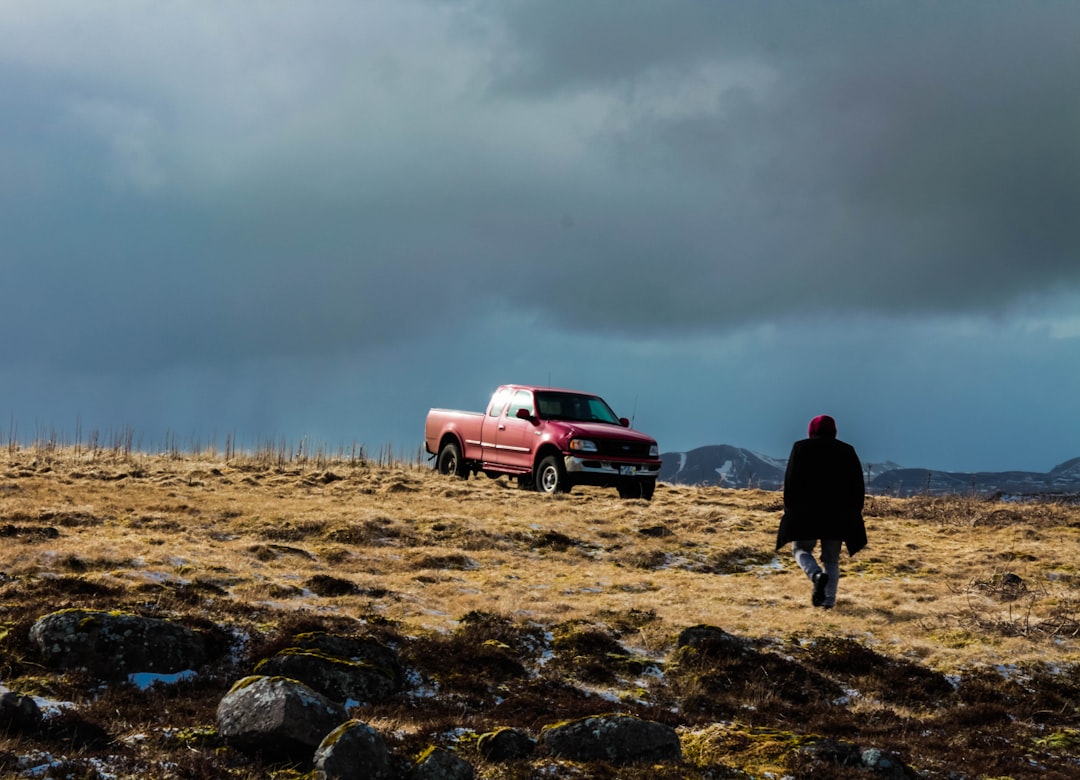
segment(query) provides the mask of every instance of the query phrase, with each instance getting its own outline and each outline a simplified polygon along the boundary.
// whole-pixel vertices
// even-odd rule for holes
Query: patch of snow
[[[615,703],[621,703],[620,692],[616,690],[602,688],[595,686],[578,685],[578,687],[585,695],[590,697],[594,696],[603,700]]]
[[[857,699],[861,698],[861,694],[857,689],[851,688],[844,688],[844,695],[833,701],[834,706],[847,706]]]
[[[537,659],[537,665],[542,668],[549,662],[556,657],[553,651],[554,637],[553,633],[545,630],[543,633],[544,648],[540,653]]]
[[[453,742],[458,742],[473,737],[476,733],[474,730],[462,727],[459,727],[445,732],[444,735],[447,739]]]
[[[17,766],[21,770],[19,776],[31,778],[38,777],[53,777],[52,772],[63,764],[67,759],[63,757],[56,757],[46,752],[36,752],[19,757]],[[81,760],[92,767],[94,771],[94,776],[106,780],[116,780],[117,775],[107,771],[107,764],[104,760],[95,758]]]
[[[35,752],[20,756],[17,763],[21,775],[27,777],[44,777],[52,768],[61,763],[49,753],[35,751]]]
[[[405,674],[407,692],[406,697],[413,700],[435,698],[439,693],[439,687],[437,682],[432,682],[428,685],[424,683],[424,679],[416,670],[407,670]]]
[[[997,664],[994,668],[1005,680],[1012,681],[1020,677],[1020,670],[1018,666],[1014,664]]]
[[[32,698],[37,705],[42,714],[45,719],[50,719],[58,717],[66,711],[73,711],[78,707],[74,702],[53,700],[34,696]]]

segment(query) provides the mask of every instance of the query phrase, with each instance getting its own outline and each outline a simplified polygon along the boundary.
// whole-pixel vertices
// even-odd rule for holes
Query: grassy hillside
[[[929,777],[1074,777],[1080,770],[1080,569],[1080,507],[1049,504],[1006,504],[959,498],[867,499],[869,547],[851,560],[845,554],[837,608],[827,613],[810,607],[810,586],[787,554],[772,551],[781,505],[779,493],[660,485],[653,502],[619,500],[613,490],[579,488],[567,496],[545,497],[501,480],[445,478],[417,466],[376,466],[358,460],[146,455],[125,450],[9,449],[0,456],[0,681],[13,691],[66,703],[54,717],[68,725],[40,734],[0,736],[0,771],[11,777],[52,761],[45,777],[288,777],[310,768],[264,765],[221,744],[214,734],[214,708],[230,684],[295,632],[314,629],[375,635],[397,650],[410,673],[411,689],[394,701],[353,712],[381,732],[396,755],[408,756],[432,744],[456,748],[485,778],[615,777],[610,766],[555,768],[544,756],[513,764],[486,763],[475,753],[475,736],[503,725],[533,731],[561,718],[625,711],[679,727],[685,764],[619,770],[618,777],[761,777],[806,771],[798,747],[823,736],[892,751]],[[192,679],[146,689],[45,669],[26,635],[36,617],[66,607],[117,609],[219,628],[231,644],[226,658]],[[794,696],[792,678],[688,656],[675,648],[679,631],[698,624],[718,626],[783,664],[795,664],[816,682]],[[862,777],[863,770],[832,768],[827,776]]]

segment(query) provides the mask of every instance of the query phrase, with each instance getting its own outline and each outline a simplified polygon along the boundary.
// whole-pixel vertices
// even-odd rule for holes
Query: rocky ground
[[[1080,511],[1074,507],[937,499],[877,499],[867,507],[872,548],[845,564],[842,597],[833,615],[809,607],[807,586],[771,546],[778,506],[776,493],[662,486],[652,502],[622,501],[600,490],[547,498],[487,479],[451,480],[414,466],[130,454],[9,451],[0,463],[0,683],[0,770],[4,777],[128,778],[302,777],[328,770],[322,725],[305,735],[306,715],[284,717],[261,732],[243,716],[276,709],[242,699],[275,678],[292,681],[279,701],[324,702],[332,720],[356,724],[369,776],[515,778],[668,778],[783,777],[1072,778],[1080,774],[1080,664],[1074,563]]]

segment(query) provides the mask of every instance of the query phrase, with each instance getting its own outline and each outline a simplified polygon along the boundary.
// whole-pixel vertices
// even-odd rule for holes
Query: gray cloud
[[[1080,285],[1080,152],[1080,98],[1071,84],[1080,68],[1080,13],[1068,5],[675,3],[604,0],[500,3],[330,3],[314,13],[287,6],[237,6],[161,19],[134,5],[112,14],[87,13],[78,6],[28,7],[0,24],[15,43],[0,55],[0,88],[10,109],[0,121],[0,147],[14,174],[0,188],[5,224],[0,242],[10,298],[0,322],[21,332],[12,358],[136,366],[290,355],[353,355],[503,311],[519,311],[570,331],[644,335],[721,332],[779,319],[867,312],[891,316],[1000,311],[1029,296]]]
[[[619,117],[601,145],[618,153],[621,183],[638,204],[665,216],[657,225],[642,219],[609,241],[611,253],[633,258],[625,243],[659,259],[665,246],[677,260],[664,263],[666,282],[680,291],[707,290],[706,294],[682,294],[671,304],[688,319],[696,315],[718,324],[819,309],[905,312],[994,310],[1028,292],[1080,281],[1080,227],[1072,217],[1080,206],[1080,112],[1071,74],[1080,70],[1080,14],[1063,6],[877,4],[855,7],[849,5],[588,3],[572,14],[548,3],[516,3],[506,17],[512,65],[495,80],[500,94],[528,94],[536,99],[577,93],[615,96]],[[697,91],[697,110],[665,105],[664,96]]]

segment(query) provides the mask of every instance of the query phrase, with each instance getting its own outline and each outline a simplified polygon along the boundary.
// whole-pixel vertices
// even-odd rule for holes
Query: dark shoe
[[[819,571],[814,574],[812,579],[814,586],[812,597],[812,602],[813,606],[818,607],[823,605],[825,601],[825,590],[829,582],[829,575],[823,571]]]

